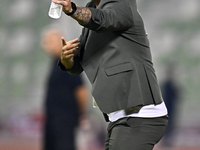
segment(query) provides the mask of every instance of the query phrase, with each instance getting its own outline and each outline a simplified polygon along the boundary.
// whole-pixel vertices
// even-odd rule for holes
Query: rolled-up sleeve
[[[132,12],[130,7],[126,0],[114,0],[112,1],[107,0],[103,1],[103,4],[101,4],[100,8],[94,9],[96,8],[88,8],[91,10],[92,14],[92,16],[89,22],[85,27],[91,29],[89,30],[94,30],[98,32],[105,31],[111,31],[126,30],[132,26],[133,22]]]

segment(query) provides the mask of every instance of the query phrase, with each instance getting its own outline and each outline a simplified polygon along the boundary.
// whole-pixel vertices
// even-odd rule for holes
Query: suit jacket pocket
[[[133,67],[130,62],[123,62],[125,63],[118,64],[114,66],[109,67],[105,69],[103,68],[100,69],[96,78],[93,84],[92,85],[93,89],[92,94],[94,97],[99,107],[103,112],[108,113],[122,109],[126,108],[127,106],[127,101],[131,82],[131,77],[133,74]]]
[[[126,63],[119,64],[105,69],[105,72],[107,76],[111,76],[119,73],[131,71],[133,70],[132,66],[130,62],[124,62]]]

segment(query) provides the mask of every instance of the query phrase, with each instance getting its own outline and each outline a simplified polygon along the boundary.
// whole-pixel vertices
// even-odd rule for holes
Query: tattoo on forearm
[[[81,7],[77,6],[77,10],[76,11],[72,16],[72,18],[73,18],[79,22],[80,23],[78,24],[85,25],[90,21],[92,13],[91,12],[89,8],[85,7]]]

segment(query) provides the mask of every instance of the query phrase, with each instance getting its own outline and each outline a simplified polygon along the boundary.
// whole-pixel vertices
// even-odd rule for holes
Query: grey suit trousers
[[[152,150],[155,144],[158,143],[164,134],[168,123],[168,116],[162,116],[164,117],[150,118],[139,118],[135,117],[123,118],[118,120],[114,122],[110,122],[108,126],[108,130],[105,145],[105,150]]]

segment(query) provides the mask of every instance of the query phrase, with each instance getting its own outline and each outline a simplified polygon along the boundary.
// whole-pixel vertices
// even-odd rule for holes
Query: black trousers
[[[152,150],[155,144],[159,142],[159,141],[163,136],[165,132],[168,123],[168,119],[167,115],[162,117],[152,118],[141,118],[133,117],[123,118],[118,120],[114,122],[110,122],[108,126],[108,130],[105,145],[105,150]]]

